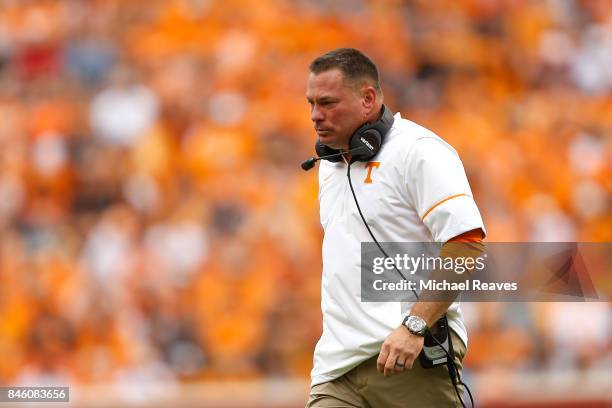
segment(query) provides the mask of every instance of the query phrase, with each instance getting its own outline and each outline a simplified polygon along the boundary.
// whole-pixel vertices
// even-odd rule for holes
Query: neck
[[[365,124],[366,123],[372,123],[380,119],[382,115],[382,104],[380,104],[373,109],[366,118]]]

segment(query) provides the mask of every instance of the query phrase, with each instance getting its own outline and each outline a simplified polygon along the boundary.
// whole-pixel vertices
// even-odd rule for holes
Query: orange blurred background
[[[310,60],[341,45],[359,48],[375,60],[380,68],[386,104],[404,116],[433,130],[459,150],[491,241],[611,241],[612,71],[612,2],[605,0],[532,1],[524,0],[405,1],[385,0],[223,0],[122,1],[118,0],[1,0],[0,17],[0,385],[68,384],[76,389],[101,384],[206,384],[212,381],[260,383],[280,379],[308,380],[313,348],[320,333],[321,229],[318,220],[316,172],[303,173],[298,164],[313,153],[314,137],[304,90]],[[585,390],[580,382],[554,382],[559,371],[574,379],[585,373],[612,372],[612,316],[608,303],[518,304],[464,304],[470,339],[464,377],[475,388],[477,401],[512,402],[517,378],[552,379],[552,388]],[[600,399],[598,392],[587,390],[572,407]]]

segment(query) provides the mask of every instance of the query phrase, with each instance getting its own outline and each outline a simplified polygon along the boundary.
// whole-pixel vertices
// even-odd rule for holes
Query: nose
[[[322,111],[316,104],[312,106],[311,113],[311,120],[316,123],[322,121],[324,118],[324,116]]]

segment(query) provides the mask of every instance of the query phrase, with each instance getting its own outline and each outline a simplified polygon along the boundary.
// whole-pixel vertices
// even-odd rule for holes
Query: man
[[[423,326],[431,327],[445,312],[450,326],[456,364],[459,370],[466,350],[467,336],[458,304],[451,301],[417,301],[413,303],[369,303],[360,301],[360,243],[373,241],[360,217],[349,187],[346,174],[351,155],[346,153],[340,162],[321,161],[319,173],[320,220],[324,229],[322,293],[323,333],[315,349],[311,391],[307,407],[452,407],[460,405],[445,365],[424,370],[417,357],[423,346]],[[357,162],[350,166],[354,189],[364,216],[379,242],[480,242],[484,237],[484,227],[461,162],[453,148],[432,132],[403,118],[397,113],[378,153],[368,162]],[[354,49],[338,49],[320,56],[311,63],[306,95],[311,109],[311,118],[320,142],[329,148],[347,152],[351,135],[361,126],[379,120],[383,107],[383,95],[376,66],[367,56]],[[422,328],[416,331],[403,323],[409,318]]]

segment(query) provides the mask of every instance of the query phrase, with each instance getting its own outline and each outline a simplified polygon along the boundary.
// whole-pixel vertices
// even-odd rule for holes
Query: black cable
[[[434,335],[429,332],[429,333],[434,340],[442,349],[445,353],[447,357],[449,375],[455,391],[460,402],[463,408],[467,408],[459,392],[458,385],[463,385],[469,396],[472,408],[476,407],[475,406],[472,394],[468,386],[462,382],[460,375],[453,358],[445,347],[438,341]],[[350,171],[352,163],[349,160],[347,167],[347,176],[350,189],[360,216],[367,230],[379,249],[384,254],[386,258],[392,259],[381,246],[371,230],[362,212],[352,184],[351,174]],[[393,261],[393,267],[403,279],[407,281],[407,279],[401,271],[396,266]],[[419,299],[417,292],[413,289],[412,291],[416,298]],[[452,341],[449,332],[449,341]]]
[[[459,393],[457,385],[463,385],[467,392],[470,400],[471,406],[474,408],[475,406],[472,394],[469,388],[466,384],[462,382],[460,374],[452,357],[447,349],[438,340],[431,332],[431,336],[438,346],[440,346],[445,353],[447,357],[450,367],[448,367],[449,371],[449,375],[454,386],[455,390],[460,402],[464,408],[466,408],[465,404]],[[449,332],[449,341],[453,341],[450,337],[450,333]],[[453,371],[451,373],[451,366]],[[455,379],[455,375],[456,377],[456,382]]]
[[[353,187],[350,173],[351,163],[348,163],[347,174],[350,188],[356,205],[360,216],[367,230],[374,241],[380,250],[385,256],[387,258],[391,258],[382,247],[374,235],[364,217],[359,204]],[[400,277],[406,281],[409,281],[405,276],[396,266],[393,261],[393,267],[397,272],[400,276]],[[414,296],[418,299],[419,297],[416,290],[412,289]]]

